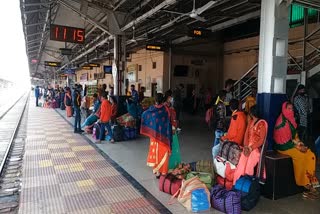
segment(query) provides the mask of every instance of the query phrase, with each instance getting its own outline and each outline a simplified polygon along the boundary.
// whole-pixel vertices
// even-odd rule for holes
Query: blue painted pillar
[[[266,119],[269,125],[268,136],[268,149],[273,149],[273,131],[276,120],[281,110],[281,104],[287,99],[286,92],[287,59],[288,45],[288,33],[289,27],[288,12],[288,8],[285,1],[279,0],[262,0],[261,13],[261,17],[259,49],[259,60],[258,83],[258,87],[257,104],[263,118]]]

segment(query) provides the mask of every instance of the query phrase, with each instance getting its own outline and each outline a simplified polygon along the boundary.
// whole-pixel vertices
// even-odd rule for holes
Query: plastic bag
[[[173,136],[172,149],[169,161],[169,169],[175,169],[181,162],[181,156],[179,142],[177,134],[174,134]]]
[[[210,209],[210,200],[209,202],[207,193],[204,188],[199,188],[201,189],[196,189],[192,191],[191,196],[191,204],[192,212],[198,212],[205,211]]]

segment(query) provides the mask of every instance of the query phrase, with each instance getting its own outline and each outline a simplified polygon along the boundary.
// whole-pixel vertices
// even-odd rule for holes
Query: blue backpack
[[[260,188],[259,179],[253,176],[249,176],[248,175],[244,176],[241,176],[236,182],[234,189],[240,192],[241,192],[241,206],[242,210],[248,211],[255,207],[259,200],[260,196]]]

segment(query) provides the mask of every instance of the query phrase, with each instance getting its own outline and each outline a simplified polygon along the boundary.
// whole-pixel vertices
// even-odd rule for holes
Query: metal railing
[[[253,86],[257,86],[257,81],[258,67],[258,63],[257,63],[251,67],[239,80],[235,82],[234,87],[234,96],[239,100],[243,102],[246,98],[248,96],[251,94],[251,87]]]

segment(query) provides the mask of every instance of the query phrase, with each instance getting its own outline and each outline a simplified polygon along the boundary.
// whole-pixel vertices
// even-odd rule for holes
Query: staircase
[[[241,103],[244,103],[246,98],[251,94],[251,87],[253,86],[257,87],[258,69],[258,63],[257,63],[249,69],[234,85],[234,97],[241,101]]]

